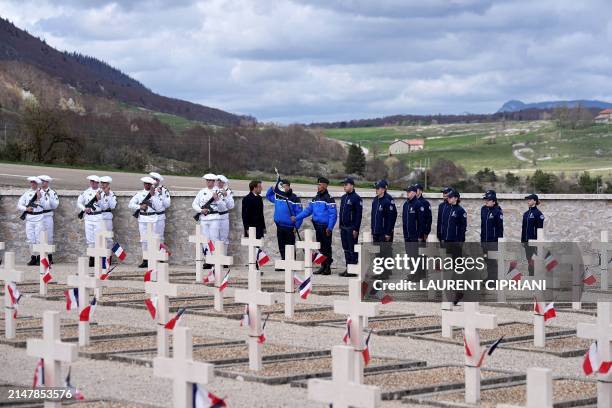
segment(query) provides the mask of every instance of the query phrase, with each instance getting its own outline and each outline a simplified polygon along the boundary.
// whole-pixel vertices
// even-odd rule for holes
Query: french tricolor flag
[[[317,254],[313,254],[313,262],[318,265],[320,265],[324,263],[326,261],[327,257],[324,255],[320,253],[315,253]]]
[[[215,250],[214,242],[211,240],[209,240],[207,244],[208,246],[208,251],[210,251],[211,255]]]
[[[146,307],[150,314],[153,319],[155,319],[156,315],[157,301],[157,296],[153,296],[149,299],[144,300]]]
[[[67,290],[64,292],[66,300],[66,310],[68,311],[73,310],[77,310],[79,306],[78,301],[78,288],[74,288]]]
[[[364,365],[366,366],[369,364],[370,360],[369,343],[372,332],[372,330],[371,329],[367,336],[365,342],[365,346],[363,350],[362,349],[362,354],[364,361]]]
[[[47,257],[43,258],[42,258],[40,262],[43,267],[43,282],[46,284],[53,279],[53,278],[50,272],[51,271],[51,267],[49,261]]]
[[[307,299],[308,295],[312,292],[312,281],[311,276],[310,276],[300,283],[299,288],[300,297],[303,299]]]
[[[224,400],[209,392],[202,387],[197,384],[193,384],[192,393],[193,391],[193,401],[192,408],[223,408],[227,407],[227,406]]]
[[[240,324],[241,328],[243,326],[250,326],[250,316],[249,307],[247,303],[245,306],[245,311],[241,319]]]
[[[214,267],[210,269],[207,275],[203,278],[203,283],[205,284],[214,283],[215,281],[215,273]]]
[[[558,264],[558,262],[551,252],[549,251],[548,251],[545,257],[545,265],[547,272],[551,272]]]
[[[482,351],[481,355],[477,364],[476,367],[481,367],[484,361],[486,356],[488,356],[492,355],[502,341],[504,336],[502,336],[497,340]]]
[[[69,390],[72,392],[73,398],[75,400],[84,400],[85,398],[81,391],[79,390],[71,384],[71,366],[66,377],[64,386]]]
[[[257,251],[257,256],[256,265],[258,269],[263,266],[267,264],[270,260],[269,256],[260,248],[258,248]]]
[[[552,318],[556,317],[556,311],[554,307],[554,302],[549,303],[543,310],[540,304],[540,302],[535,302],[534,307],[534,311],[536,314],[544,316],[544,320],[545,322]]]
[[[33,379],[33,387],[31,387],[35,389],[37,388],[44,387],[45,383],[44,372],[44,359],[41,358],[37,363]]]
[[[262,343],[261,344],[265,343],[266,339],[265,332],[265,328],[270,314],[268,313],[262,325],[262,332],[258,337],[258,343]]]
[[[218,289],[221,292],[227,287],[229,282],[229,277],[230,271],[228,268],[228,270],[221,282]]]
[[[602,362],[599,356],[598,348],[596,342],[593,342],[585,355],[582,366],[583,368],[583,372],[588,376],[595,372],[598,372],[602,374],[607,374],[612,366],[612,361]]]
[[[90,303],[90,304],[85,307],[80,313],[79,317],[80,321],[85,322],[89,322],[95,311],[95,309],[97,305],[97,301],[95,297],[94,297]]]
[[[509,265],[509,269],[506,275],[510,278],[510,280],[516,281],[520,281],[522,277],[521,273],[518,269],[518,263],[516,260],[512,260]]]
[[[102,257],[101,259],[102,269],[103,271],[107,270],[108,266],[107,265],[107,257]]]
[[[165,243],[160,243],[160,251],[165,251],[169,258],[172,254],[171,252]]]
[[[593,273],[589,267],[585,265],[585,269],[582,282],[587,285],[592,285],[596,283],[596,279]]]
[[[181,319],[186,310],[186,308],[180,308],[175,316],[169,321],[165,324],[164,328],[169,330],[173,330],[179,322]]]
[[[127,254],[118,242],[117,242],[113,245],[112,250],[112,251],[119,260],[122,261],[126,258]]]
[[[464,331],[463,339],[465,354],[468,357],[472,357],[473,355],[472,351],[469,345]]]
[[[13,307],[13,318],[15,319],[17,318],[18,304],[22,296],[15,283],[14,282],[10,282],[7,286],[8,293],[12,307]]]
[[[112,273],[116,267],[118,265],[115,265],[107,272],[100,275],[100,280],[107,280]]]
[[[149,270],[147,270],[144,275],[144,282],[150,282],[152,280],[152,276],[153,270],[151,269]]]
[[[343,337],[343,342],[348,345],[351,338],[351,328],[352,320],[349,315],[346,321],[346,329],[345,333]]]

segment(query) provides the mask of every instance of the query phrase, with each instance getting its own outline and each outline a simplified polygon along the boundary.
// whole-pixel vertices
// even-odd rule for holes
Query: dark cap
[[[285,184],[290,185],[290,183],[291,185],[290,180],[286,179],[282,179],[280,180],[281,184]]]
[[[497,200],[496,196],[496,192],[493,190],[487,190],[482,198],[485,200],[492,200],[496,201]]]
[[[416,192],[417,190],[417,186],[415,185],[412,185],[408,186],[405,190],[408,192]]]
[[[539,201],[539,198],[537,194],[532,194],[525,196],[524,200],[525,199],[527,200],[532,199],[538,201]]]
[[[329,180],[325,177],[321,176],[322,177],[318,177],[317,182],[318,183],[322,183],[329,184]]]
[[[420,183],[416,183],[413,185],[416,189],[421,190],[423,190],[424,189],[422,185]]]
[[[441,193],[446,194],[448,194],[451,190],[452,192],[452,188],[450,187],[446,187],[442,189],[441,192]]]
[[[386,180],[382,179],[383,180],[380,180],[376,183],[375,183],[374,187],[377,188],[387,188],[388,186],[388,184]]]
[[[355,184],[353,178],[349,177],[346,177],[342,182],[343,185],[349,184],[353,185]]]
[[[455,197],[460,198],[460,193],[458,191],[451,189],[448,193],[448,198],[450,198]]]

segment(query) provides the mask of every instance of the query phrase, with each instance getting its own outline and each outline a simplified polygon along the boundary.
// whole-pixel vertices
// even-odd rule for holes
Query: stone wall
[[[588,241],[599,240],[600,231],[609,227],[612,215],[612,195],[542,195],[540,208],[546,216],[545,229],[548,236],[557,241]],[[85,256],[84,224],[77,217],[76,201],[79,191],[58,191],[61,200],[59,209],[55,212],[55,242],[57,246],[56,261],[75,262],[78,256]],[[166,230],[166,241],[172,252],[172,263],[189,264],[194,258],[194,246],[188,242],[188,236],[194,233],[196,224],[192,217],[194,213],[190,206],[196,192],[173,192],[172,205],[167,213]],[[20,220],[16,205],[19,197],[24,191],[10,190],[0,190],[0,241],[6,242],[6,249],[17,253],[18,262],[22,262],[29,258],[28,246],[25,240],[25,222]],[[128,253],[127,263],[140,262],[140,250],[137,223],[127,206],[133,192],[116,192],[119,206],[115,212],[114,227],[115,236]],[[527,207],[521,194],[499,194],[499,200],[504,212],[506,237],[511,240],[520,240],[522,214]],[[241,218],[241,199],[246,192],[236,192],[236,206],[231,215],[231,242],[229,253],[237,257],[236,261],[242,263],[246,254],[239,242],[243,232]],[[468,240],[479,241],[481,194],[463,194],[462,204],[468,212]],[[273,259],[278,258],[275,226],[273,222],[273,205],[265,200],[267,231],[265,248]],[[372,193],[359,191],[364,199],[364,212],[362,230],[369,230]],[[343,255],[337,226],[334,232],[334,258],[343,264]],[[397,193],[396,201],[400,215],[396,224],[395,239],[402,240],[401,217],[401,206],[404,200]],[[440,198],[440,194],[425,194],[432,204],[435,231],[437,208]],[[302,202],[306,203],[306,197],[312,197],[313,192],[301,192]],[[301,229],[312,228],[311,222],[306,221]],[[340,194],[335,193],[338,206]]]

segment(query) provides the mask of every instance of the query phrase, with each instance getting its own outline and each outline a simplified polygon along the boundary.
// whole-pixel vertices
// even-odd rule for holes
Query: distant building
[[[405,140],[397,140],[389,146],[389,154],[391,155],[404,154],[409,153],[414,151],[423,150],[424,146],[424,139],[407,139]]]
[[[601,111],[600,111],[598,115],[594,119],[595,123],[601,123],[605,124],[612,123],[612,109],[605,109]]]

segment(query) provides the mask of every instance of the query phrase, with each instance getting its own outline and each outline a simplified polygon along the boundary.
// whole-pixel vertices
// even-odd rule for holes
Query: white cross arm
[[[106,281],[102,281],[93,276],[81,277],[77,275],[71,275],[67,277],[67,285],[73,287],[79,287],[83,286],[89,289],[93,288],[97,288],[105,286]]]
[[[480,329],[495,329],[497,326],[497,316],[488,314],[478,314],[475,316],[466,316],[464,312],[459,312],[443,310],[442,313],[442,325],[450,325],[456,327],[467,327],[471,326]]]
[[[334,303],[334,309],[335,313],[339,314],[350,315],[358,315],[364,317],[374,317],[378,314],[379,304],[372,302],[363,302],[353,303],[349,301],[343,300],[335,300]]]
[[[259,291],[251,291],[247,289],[236,289],[235,292],[235,301],[238,303],[247,303],[268,306],[272,305],[276,302],[274,297],[272,293],[270,293]]]
[[[178,295],[178,291],[179,285],[167,283],[155,282],[145,282],[145,292],[149,294],[160,296],[177,297]]]
[[[42,339],[27,339],[27,354],[34,357],[43,358],[47,360],[51,360],[65,362],[69,363],[74,361],[77,359],[78,353],[77,346],[73,344],[64,343],[59,340],[51,343]]]
[[[378,387],[351,383],[343,384],[340,389],[334,382],[327,380],[311,379],[308,383],[308,399],[326,403],[330,402],[330,395],[335,394],[337,395],[334,406],[341,403],[345,406],[362,407],[375,407],[380,405],[381,401],[380,391]],[[337,394],[342,393],[340,398]]]
[[[214,365],[212,364],[201,362],[196,362],[192,360],[178,361],[174,358],[156,357],[153,362],[154,374],[157,377],[173,379],[178,378],[184,378],[186,382],[204,384],[211,382],[214,376]]]

